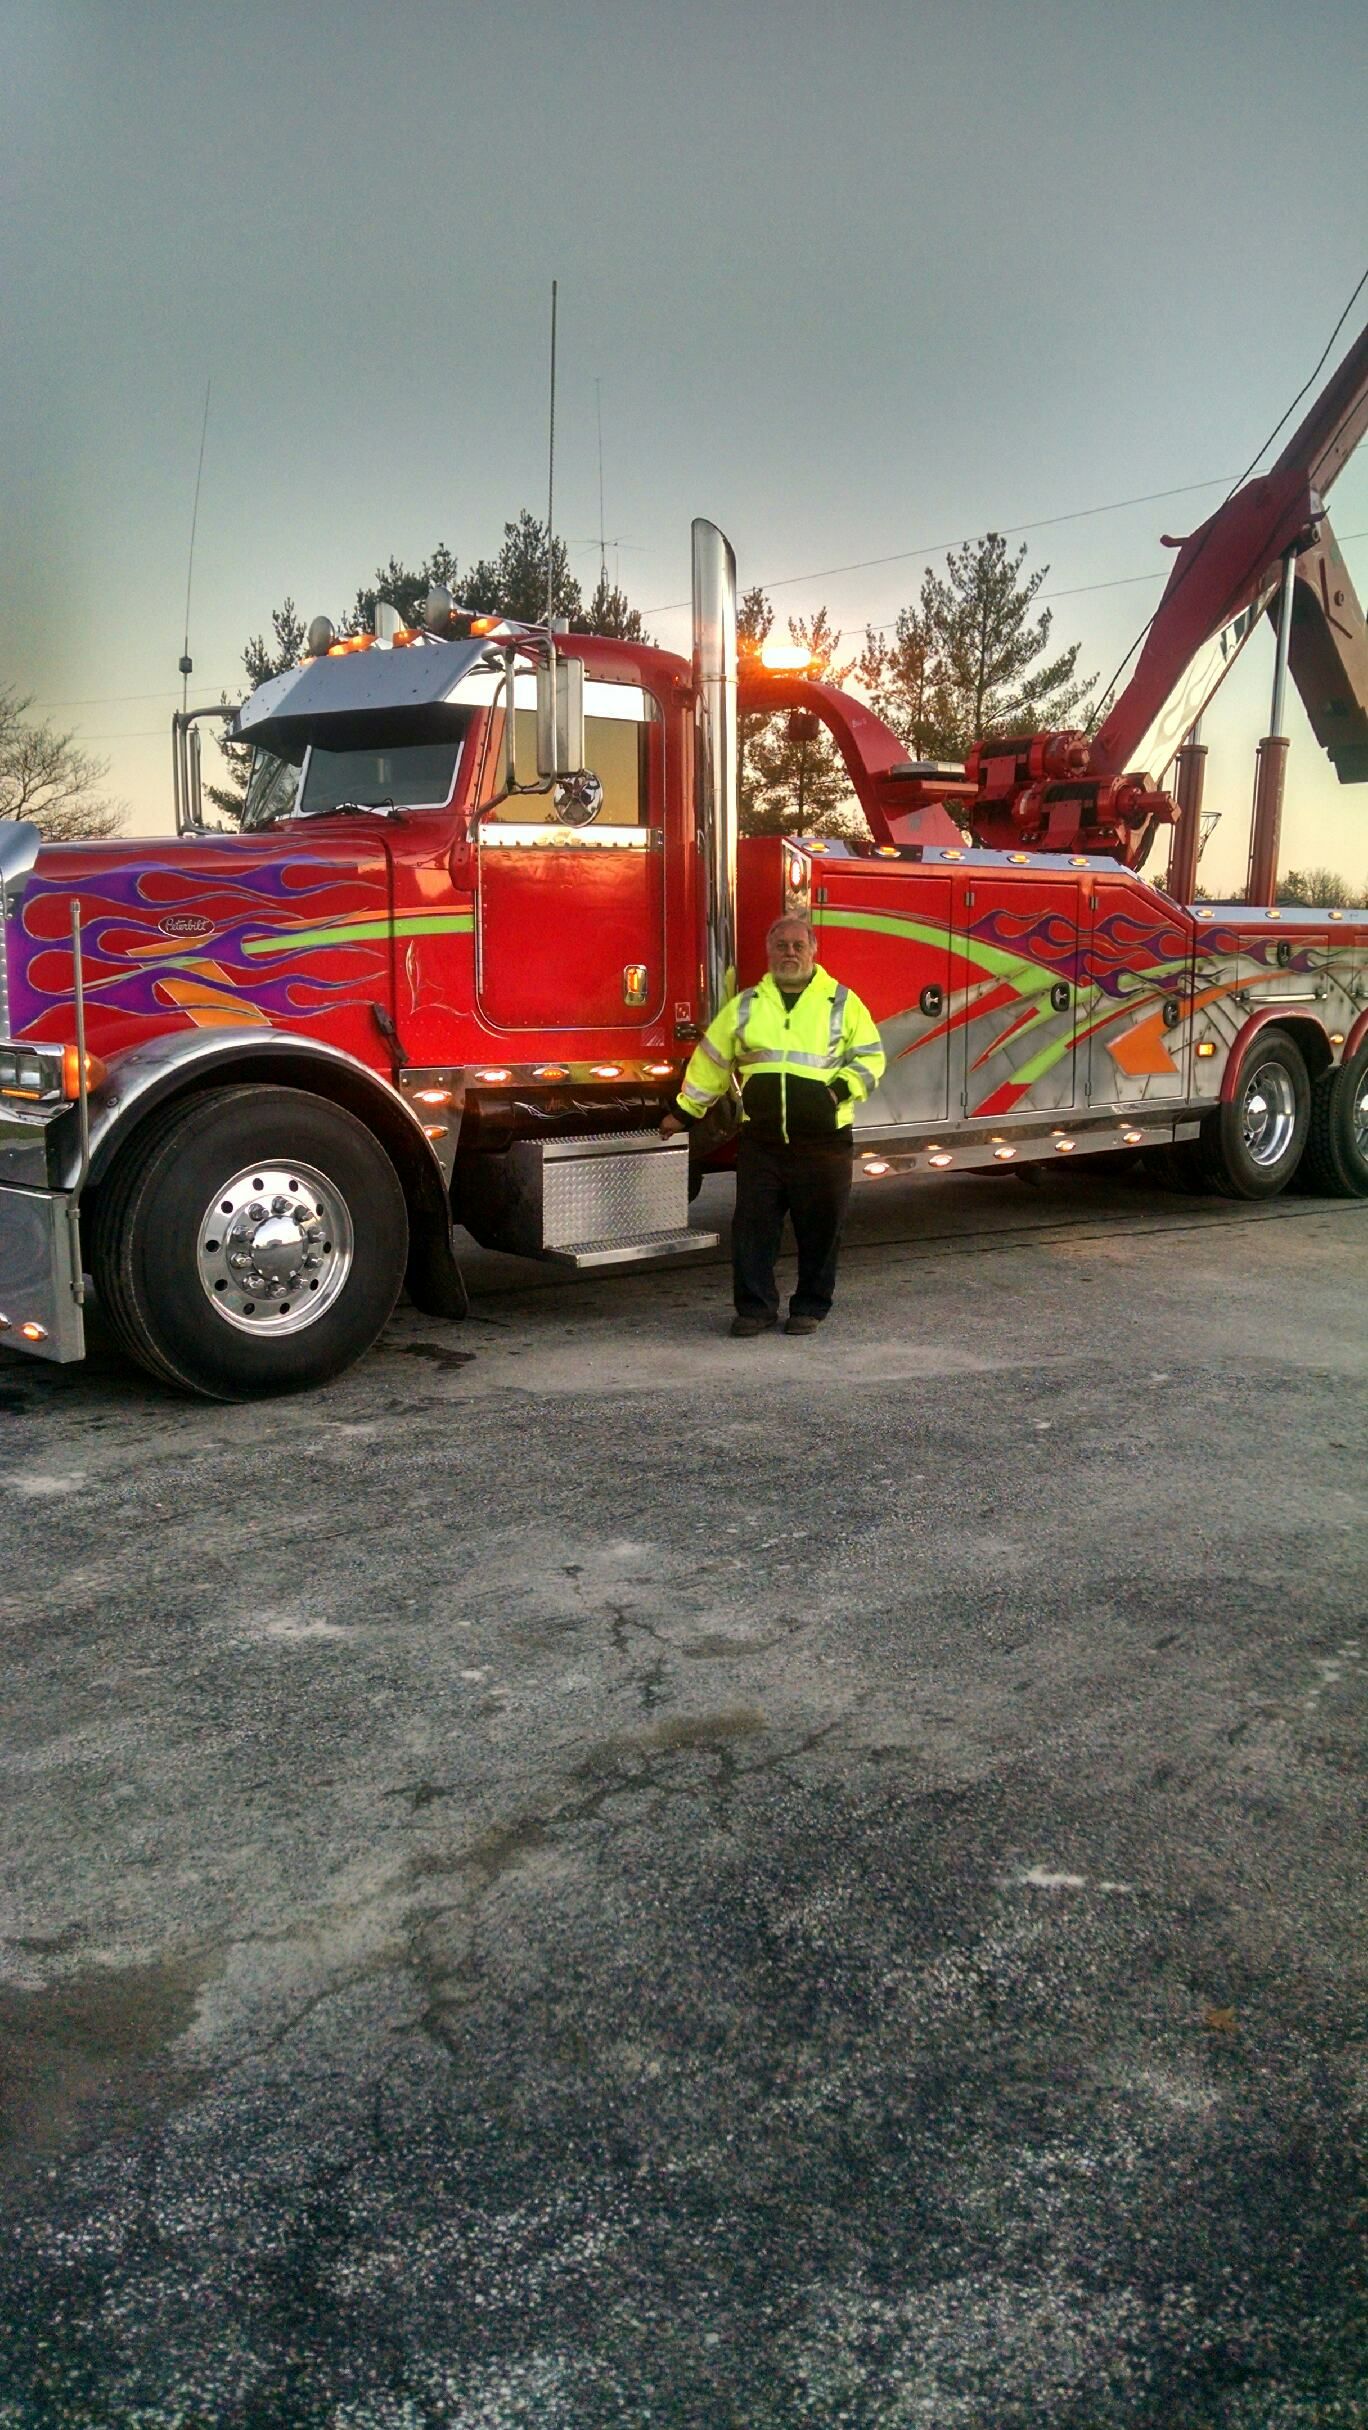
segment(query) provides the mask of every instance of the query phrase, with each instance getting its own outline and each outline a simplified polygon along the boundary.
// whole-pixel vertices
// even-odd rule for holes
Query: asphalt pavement
[[[82,1368],[0,1359],[5,1713],[0,1794],[0,2430],[828,2430],[1349,2430],[1368,2421],[1361,2264],[1364,1968],[1362,1829],[1368,1207],[1297,1197],[1254,1209],[1070,1174],[860,1189],[832,1322],[814,1339],[731,1342],[719,1261],[578,1281],[474,1253],[472,1320],[446,1327],[401,1309],[377,1353],[324,1393],[246,1408],[174,1400],[100,1344]],[[696,1211],[726,1220],[725,1182]]]

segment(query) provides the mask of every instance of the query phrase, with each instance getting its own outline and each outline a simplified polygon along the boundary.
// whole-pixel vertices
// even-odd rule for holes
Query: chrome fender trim
[[[442,1164],[416,1112],[399,1091],[346,1051],[295,1033],[247,1026],[168,1032],[111,1058],[106,1079],[90,1098],[91,1182],[98,1182],[131,1129],[159,1103],[181,1092],[189,1080],[270,1078],[275,1065],[285,1080],[291,1067],[317,1070],[320,1092],[364,1115],[370,1107],[387,1130],[403,1125],[400,1135],[445,1201],[446,1183]]]

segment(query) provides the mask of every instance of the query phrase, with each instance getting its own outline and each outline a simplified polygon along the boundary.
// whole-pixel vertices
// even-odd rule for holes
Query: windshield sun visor
[[[305,741],[327,741],[329,748],[364,749],[368,737],[381,724],[391,742],[434,742],[457,734],[468,713],[451,698],[465,676],[484,660],[488,644],[477,640],[359,651],[337,659],[317,659],[262,684],[239,709],[224,739],[285,756],[298,756]]]

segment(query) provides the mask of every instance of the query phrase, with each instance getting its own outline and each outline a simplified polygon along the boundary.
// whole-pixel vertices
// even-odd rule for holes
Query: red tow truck
[[[320,618],[300,666],[264,684],[231,715],[230,736],[253,753],[241,832],[204,828],[197,769],[204,709],[175,719],[177,837],[47,846],[25,825],[0,828],[0,1343],[60,1362],[81,1357],[87,1275],[121,1345],[172,1386],[224,1399],[302,1388],[332,1377],[375,1342],[403,1285],[427,1313],[465,1312],[455,1235],[578,1270],[686,1255],[715,1241],[688,1224],[691,1145],[657,1135],[695,1038],[730,989],[759,975],[766,926],[783,909],[811,916],[825,965],[859,991],[882,1028],[888,1073],[856,1122],[862,1172],[948,1172],[1158,1148],[1194,1159],[1209,1185],[1257,1198],[1302,1178],[1347,1195],[1368,1191],[1368,911],[1282,911],[1271,902],[1284,742],[1263,744],[1248,903],[1191,903],[1199,800],[1196,719],[1233,647],[1268,610],[1278,632],[1275,710],[1289,669],[1344,779],[1368,778],[1368,632],[1324,517],[1324,494],[1368,419],[1367,330],[1270,474],[1245,486],[1184,544],[1134,675],[1097,732],[984,739],[961,770],[910,764],[898,736],[841,690],[737,657],[735,561],[713,525],[694,524],[692,659],[625,642],[471,619],[434,592],[422,626],[339,639]],[[780,708],[818,717],[835,738],[870,832],[867,847],[804,837],[737,840],[737,718]],[[1167,888],[1140,868],[1161,827],[1175,834]],[[1176,798],[1153,781],[1178,752]]]

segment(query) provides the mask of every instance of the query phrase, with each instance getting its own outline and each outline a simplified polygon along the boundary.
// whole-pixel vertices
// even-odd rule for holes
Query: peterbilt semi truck
[[[1159,1151],[1213,1188],[1263,1198],[1298,1180],[1350,1196],[1368,1192],[1368,910],[1308,910],[1179,899],[1174,867],[1195,869],[1194,723],[1213,685],[1203,653],[1273,619],[1279,685],[1290,670],[1344,779],[1368,777],[1368,633],[1326,521],[1322,495],[1368,419],[1367,331],[1268,476],[1247,484],[1184,543],[1132,679],[1094,733],[985,737],[961,768],[917,764],[868,706],[803,670],[738,658],[735,559],[712,524],[694,524],[692,654],[464,615],[436,591],[417,630],[382,608],[376,633],[340,637],[316,619],[303,663],[262,685],[229,716],[228,738],[251,752],[240,830],[205,827],[197,771],[205,708],[174,720],[177,836],[47,845],[24,823],[0,827],[0,1344],[53,1361],[80,1359],[88,1288],[125,1351],[172,1387],[226,1399],[304,1388],[334,1376],[375,1343],[402,1289],[436,1317],[465,1313],[457,1237],[579,1271],[696,1254],[716,1241],[688,1221],[700,1168],[731,1153],[725,1130],[663,1141],[658,1130],[697,1038],[731,990],[760,976],[766,928],[783,911],[811,918],[824,964],[871,1007],[888,1056],[884,1082],[856,1114],[857,1171],[941,1174]],[[833,735],[869,838],[738,838],[738,718],[781,711]],[[1262,758],[1250,878],[1275,855],[1283,744]],[[1176,836],[1165,886],[1141,866],[1166,828]],[[1179,745],[1177,798],[1157,782]]]

